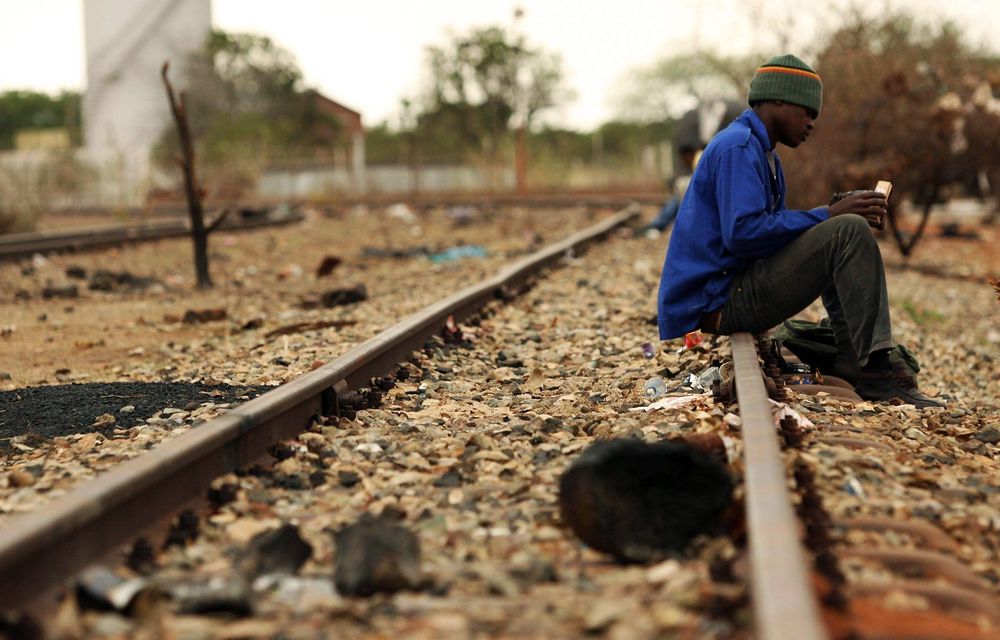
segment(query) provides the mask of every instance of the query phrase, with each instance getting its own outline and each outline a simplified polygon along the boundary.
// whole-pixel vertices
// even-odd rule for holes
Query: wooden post
[[[527,190],[527,160],[526,137],[526,125],[522,125],[517,128],[515,135],[515,176],[516,192],[523,195]]]

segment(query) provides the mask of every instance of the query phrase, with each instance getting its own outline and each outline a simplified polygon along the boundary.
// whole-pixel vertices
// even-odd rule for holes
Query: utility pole
[[[523,194],[527,192],[527,166],[528,160],[527,156],[526,139],[529,116],[529,105],[521,103],[519,111],[523,112],[519,114],[517,128],[515,132],[515,189],[518,194]],[[524,15],[523,7],[517,6],[514,10],[514,26],[515,34],[521,35],[520,25]],[[525,99],[523,95],[519,95],[518,100],[523,103]]]

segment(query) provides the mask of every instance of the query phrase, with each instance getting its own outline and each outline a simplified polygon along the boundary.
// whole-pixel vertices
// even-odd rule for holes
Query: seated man
[[[646,226],[645,230],[665,231],[675,220],[690,180],[694,168],[697,163],[702,151],[713,136],[725,127],[744,110],[740,103],[728,100],[716,100],[703,103],[682,115],[675,124],[672,139],[673,145],[677,150],[678,171],[668,183],[670,195],[655,218]]]
[[[674,222],[691,178],[691,171],[701,153],[690,147],[682,147],[679,152],[684,171],[674,176],[670,183],[670,196],[657,215],[645,228],[647,230],[664,231]]]
[[[858,369],[856,391],[864,399],[903,402],[921,407],[942,406],[917,390],[912,378],[892,366],[889,356],[893,343],[884,270],[880,250],[869,226],[880,226],[886,212],[885,196],[874,191],[854,192],[830,205],[808,210],[787,210],[783,169],[773,150],[778,142],[796,148],[810,135],[822,104],[822,81],[812,68],[792,54],[772,58],[757,70],[749,85],[748,109],[710,141],[697,164],[672,233],[660,283],[658,303],[660,338],[675,338],[697,329],[710,333],[729,334],[740,331],[760,333],[793,316],[821,296],[836,336],[841,358]]]

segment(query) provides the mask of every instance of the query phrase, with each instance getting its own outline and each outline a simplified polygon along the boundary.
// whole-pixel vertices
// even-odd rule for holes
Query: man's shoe
[[[859,374],[859,378],[855,386],[856,393],[865,400],[888,402],[895,404],[911,404],[919,408],[938,407],[944,407],[945,405],[930,398],[917,390],[915,381],[912,375],[905,375],[893,370],[870,372],[862,370]]]
[[[831,366],[829,374],[847,381],[854,385],[858,384],[863,369],[854,359],[839,353]],[[889,364],[892,374],[898,378],[902,384],[908,388],[917,389],[917,378],[900,358],[890,358]]]
[[[860,375],[861,369],[860,365],[854,360],[846,356],[838,354],[829,372],[829,374],[847,381],[853,384],[857,384]]]

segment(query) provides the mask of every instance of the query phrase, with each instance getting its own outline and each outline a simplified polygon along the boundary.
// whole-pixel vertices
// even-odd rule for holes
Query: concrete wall
[[[84,144],[94,158],[107,157],[123,163],[119,172],[126,182],[121,188],[135,204],[139,202],[149,186],[150,173],[149,154],[153,145],[172,120],[159,70],[165,60],[171,62],[171,78],[177,88],[183,88],[182,73],[187,57],[202,47],[211,29],[211,0],[84,0],[84,20],[87,67],[87,87],[83,101]]]
[[[271,168],[263,173],[258,184],[258,196],[266,198],[291,198],[388,193],[402,193],[420,190],[433,191],[510,190],[514,188],[514,174],[512,170],[506,170],[494,177],[473,166],[449,165],[425,166],[417,172],[407,165],[376,165],[366,167],[365,172],[361,173],[334,166],[321,166],[290,168]]]
[[[84,148],[61,150],[48,150],[32,149],[0,152],[0,210],[17,209],[27,216],[54,210],[96,208],[121,209],[138,206],[144,202],[145,190],[140,194],[128,191],[130,169],[123,154],[110,150],[95,150]]]

